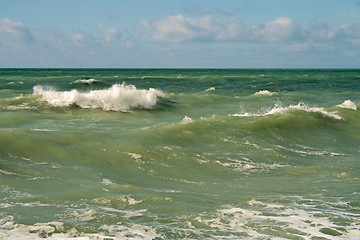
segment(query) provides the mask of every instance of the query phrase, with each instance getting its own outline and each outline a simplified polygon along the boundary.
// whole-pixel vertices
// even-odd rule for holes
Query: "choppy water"
[[[185,239],[355,239],[360,237],[360,70],[270,70],[148,69],[0,69],[0,239]]]

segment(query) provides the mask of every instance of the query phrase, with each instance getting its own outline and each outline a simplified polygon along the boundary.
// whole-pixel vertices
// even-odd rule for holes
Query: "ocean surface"
[[[260,239],[360,239],[360,70],[321,69],[77,69],[0,69],[0,239]]]

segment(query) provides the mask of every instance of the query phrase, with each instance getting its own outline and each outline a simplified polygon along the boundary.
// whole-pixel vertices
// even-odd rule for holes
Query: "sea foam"
[[[260,95],[271,96],[275,93],[273,92],[271,92],[267,90],[261,90],[253,94],[256,95]]]
[[[92,79],[80,79],[73,82],[74,83],[82,83],[91,85],[92,84],[97,82],[101,82],[95,79],[91,78]]]
[[[180,123],[181,124],[187,124],[193,122],[193,119],[189,118],[191,117],[185,116]]]
[[[341,104],[337,105],[338,107],[348,109],[357,110],[357,107],[355,103],[350,100],[346,100]]]
[[[62,222],[34,223],[34,225],[16,224],[12,216],[0,219],[0,239],[47,239],[51,240],[68,239],[88,240],[95,239],[112,239],[116,240],[125,239],[151,239],[160,238],[160,235],[157,233],[155,228],[138,224],[133,224],[129,226],[120,223],[112,225],[108,225],[104,224],[99,227],[99,233],[90,233],[80,232],[74,228],[66,230]],[[133,214],[135,216],[141,216],[141,210],[137,215]],[[133,216],[129,214],[130,217]]]
[[[358,224],[341,224],[339,219],[356,220],[355,214],[350,214],[340,208],[334,207],[334,203],[325,200],[309,199],[303,199],[296,196],[286,200],[290,202],[289,204],[260,202],[254,199],[247,202],[247,206],[234,206],[228,205],[218,209],[216,213],[205,213],[201,214],[187,223],[192,227],[196,226],[198,232],[204,233],[208,233],[207,229],[212,229],[221,232],[225,232],[231,236],[237,236],[242,233],[245,237],[231,237],[238,239],[327,239],[331,240],[340,239],[358,239],[360,235],[358,229]],[[322,204],[328,206],[327,210],[320,209],[316,204]],[[325,213],[331,217],[324,217],[324,211]],[[201,230],[198,226],[204,226]],[[250,227],[248,226],[256,226],[256,228]]]
[[[104,90],[93,90],[89,92],[80,92],[74,89],[70,91],[57,91],[50,87],[46,87],[38,85],[33,87],[33,95],[41,95],[42,100],[53,106],[59,107],[63,107],[72,105],[76,105],[82,108],[102,109],[108,111],[128,111],[135,108],[140,108],[151,109],[156,105],[159,97],[164,97],[165,95],[162,91],[151,88],[148,90],[139,90],[133,85],[128,85],[122,84],[115,84],[109,88]]]
[[[215,91],[216,90],[215,87],[211,87],[205,90],[206,92],[209,91]]]
[[[326,117],[332,118],[338,120],[342,120],[343,118],[335,112],[330,112],[323,108],[319,107],[311,107],[301,102],[296,105],[291,105],[287,107],[283,107],[279,105],[276,105],[272,108],[263,113],[250,113],[232,114],[232,116],[243,117],[254,117],[283,114],[292,111],[296,110],[299,111],[303,111],[313,113],[318,113]]]

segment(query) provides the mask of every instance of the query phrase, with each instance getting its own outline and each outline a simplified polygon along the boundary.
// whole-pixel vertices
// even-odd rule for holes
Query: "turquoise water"
[[[355,239],[360,237],[360,70],[247,69],[0,69],[0,239],[242,239]]]

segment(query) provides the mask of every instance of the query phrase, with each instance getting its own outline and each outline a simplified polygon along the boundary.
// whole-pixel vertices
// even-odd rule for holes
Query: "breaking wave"
[[[88,84],[90,85],[94,83],[100,83],[101,81],[91,78],[89,79],[79,79],[73,82],[73,84],[79,83]]]
[[[249,112],[237,114],[232,114],[232,116],[243,117],[258,117],[271,115],[275,115],[282,114],[294,111],[303,111],[311,113],[317,113],[322,115],[323,116],[334,119],[338,120],[342,120],[343,118],[335,112],[330,112],[323,108],[319,107],[311,107],[301,102],[296,105],[291,105],[287,107],[283,107],[278,105],[262,113],[247,113]]]
[[[70,91],[57,91],[53,88],[38,85],[33,87],[33,95],[41,95],[42,100],[53,106],[60,107],[64,107],[74,105],[78,106],[82,108],[100,109],[108,111],[128,111],[135,108],[151,109],[156,105],[159,97],[164,97],[165,95],[162,91],[151,88],[147,90],[139,90],[133,85],[127,85],[123,84],[115,84],[108,89],[100,90],[94,90],[87,92],[79,92],[78,90],[74,89]]]
[[[341,104],[337,105],[338,107],[348,109],[357,110],[357,107],[355,103],[350,100],[346,100]]]
[[[187,124],[193,122],[193,119],[189,118],[191,117],[185,116],[180,123],[181,124]]]
[[[211,87],[207,89],[206,88],[205,92],[210,91],[215,91],[217,89],[215,87]]]
[[[253,95],[260,95],[271,96],[275,93],[273,92],[271,92],[267,90],[261,90],[257,92]]]

